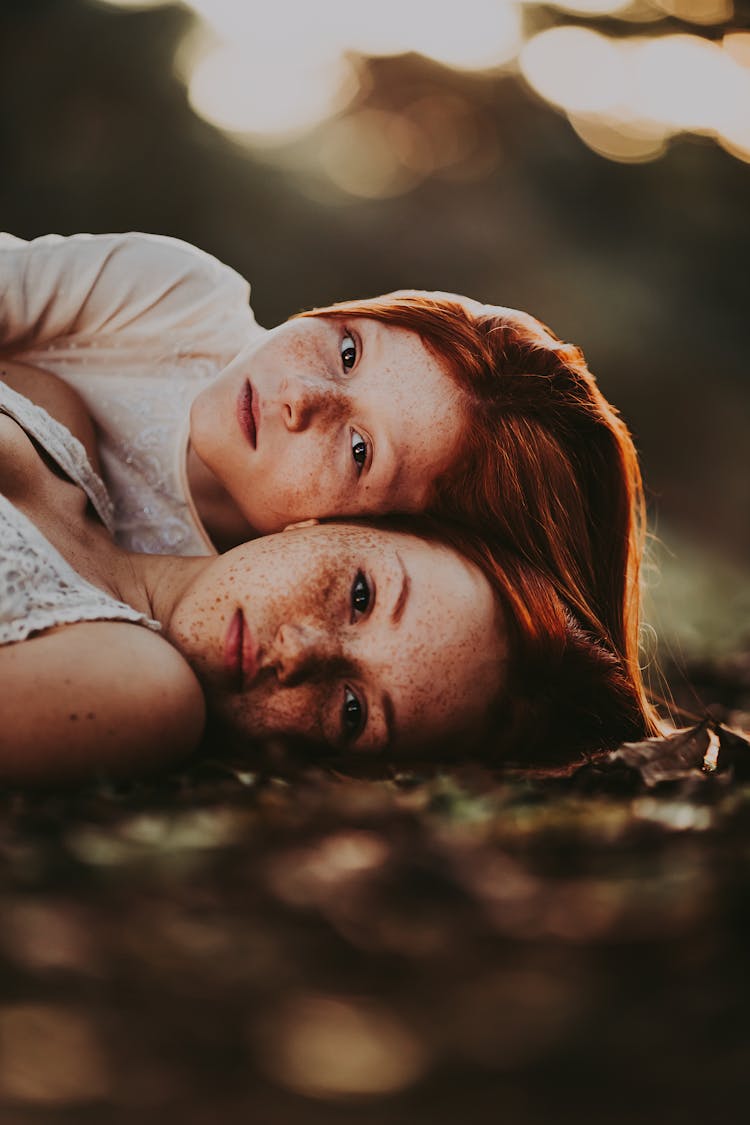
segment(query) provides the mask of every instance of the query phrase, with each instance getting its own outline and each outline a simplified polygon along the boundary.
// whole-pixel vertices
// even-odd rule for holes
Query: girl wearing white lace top
[[[642,545],[643,494],[637,457],[626,426],[603,396],[577,347],[562,342],[529,315],[450,294],[407,291],[307,312],[268,332],[257,325],[248,305],[248,285],[232,270],[185,243],[146,234],[0,239],[0,352],[55,373],[76,389],[96,423],[104,479],[112,495],[116,540],[133,551],[203,554],[315,517],[421,512],[481,537],[490,553],[512,550],[548,581],[582,626],[616,660],[627,680],[634,715],[647,730],[652,724],[639,666],[639,568]]]
[[[403,533],[353,525],[312,526],[254,541],[217,558],[130,554],[115,545],[109,532],[109,500],[93,465],[92,432],[79,400],[51,376],[10,364],[0,392],[0,779],[24,782],[72,780],[99,771],[118,773],[153,767],[198,747],[208,722],[244,736],[288,736],[339,751],[399,752],[425,741],[455,737],[463,745],[482,731],[506,684],[506,634],[498,598],[478,568],[447,547]],[[14,390],[13,383],[33,388],[37,404]]]
[[[237,273],[195,248],[176,240],[141,234],[39,238],[29,243],[4,235],[0,240],[0,348],[5,354],[55,373],[77,390],[98,426],[104,474],[114,500],[116,533],[121,544],[133,550],[205,553],[310,517],[423,510],[432,482],[453,460],[464,423],[460,391],[416,332],[356,315],[344,321],[327,317],[297,319],[269,333],[256,324],[248,303],[249,286]]]

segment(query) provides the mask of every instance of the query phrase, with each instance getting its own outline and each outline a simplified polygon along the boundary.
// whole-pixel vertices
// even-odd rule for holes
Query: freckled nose
[[[290,375],[285,381],[282,391],[282,412],[285,425],[290,432],[298,432],[308,428],[316,418],[333,416],[338,408],[338,396],[335,387],[319,385],[315,382]]]
[[[323,671],[331,662],[335,655],[332,640],[326,633],[312,626],[301,624],[283,624],[278,628],[274,641],[273,648],[269,655],[279,682],[286,686],[292,686]]]

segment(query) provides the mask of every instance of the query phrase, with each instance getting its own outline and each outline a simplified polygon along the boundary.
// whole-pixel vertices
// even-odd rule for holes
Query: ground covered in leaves
[[[99,786],[72,794],[0,794],[0,1122],[4,1125],[157,1123],[169,1115],[184,1125],[253,1121],[263,1125],[445,1125],[456,1122],[542,1123],[744,1121],[750,1077],[750,749],[711,719],[670,743],[633,749],[562,776],[462,767],[429,773],[391,770],[368,780],[332,770],[249,772],[217,757],[193,770],[132,787]],[[749,708],[750,682],[713,671],[703,685],[739,719]]]

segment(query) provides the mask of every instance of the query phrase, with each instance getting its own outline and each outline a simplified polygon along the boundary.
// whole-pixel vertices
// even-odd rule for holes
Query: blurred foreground
[[[589,770],[568,779],[456,769],[433,776],[405,773],[367,780],[320,769],[285,778],[246,772],[216,761],[160,782],[61,795],[3,795],[0,807],[0,1117],[4,1125],[152,1125],[173,1114],[185,1125],[258,1121],[265,1125],[438,1125],[505,1120],[518,1124],[745,1121],[750,1045],[746,1014],[750,997],[746,963],[750,923],[750,783],[750,750],[742,747],[735,774],[684,769],[678,778],[648,789],[636,774]],[[717,667],[704,692],[736,720],[750,712],[750,661],[737,660],[732,677]]]
[[[351,1125],[441,1125],[506,1121],[513,1125],[733,1122],[747,1119],[750,902],[750,784],[694,771],[654,789],[460,771],[362,780],[321,771],[285,778],[233,771],[220,763],[147,785],[36,797],[0,792],[0,1123],[6,1125],[156,1125],[169,1113],[183,1125]],[[302,307],[403,286],[448,288],[532,310],[583,347],[607,394],[622,408],[642,451],[657,543],[646,575],[666,694],[697,715],[710,703],[745,727],[750,713],[748,393],[746,331],[749,169],[707,138],[679,137],[655,164],[614,164],[589,151],[568,123],[510,73],[467,74],[417,57],[355,60],[361,87],[349,111],[287,148],[258,153],[233,143],[195,115],[173,62],[192,24],[184,7],[128,12],[79,0],[7,0],[0,14],[1,225],[20,235],[138,229],[187,237],[250,277],[258,319],[269,326]],[[734,24],[706,28],[709,38],[743,29],[739,4]],[[435,168],[402,180],[418,156]]]

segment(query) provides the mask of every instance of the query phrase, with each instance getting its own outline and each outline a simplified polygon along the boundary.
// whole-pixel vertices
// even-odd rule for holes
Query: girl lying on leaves
[[[77,391],[96,424],[102,472],[112,499],[115,539],[128,550],[186,555],[211,553],[309,518],[421,512],[481,537],[490,553],[514,552],[547,581],[581,627],[620,662],[642,714],[647,715],[638,661],[639,565],[642,546],[642,489],[636,453],[626,427],[601,393],[580,352],[525,313],[449,294],[406,291],[314,310],[269,331],[258,326],[248,303],[249,286],[236,272],[186,243],[149,234],[44,237],[28,242],[0,234],[0,353],[55,373]]]
[[[0,775],[6,782],[48,783],[149,769],[196,750],[210,728],[243,738],[290,737],[307,750],[397,755],[414,753],[562,755],[644,734],[649,722],[623,662],[576,622],[547,577],[513,553],[490,552],[463,531],[407,530],[350,523],[308,526],[254,540],[221,556],[176,557],[131,553],[113,542],[110,497],[99,475],[93,425],[75,392],[48,373],[6,363],[0,397]]]

